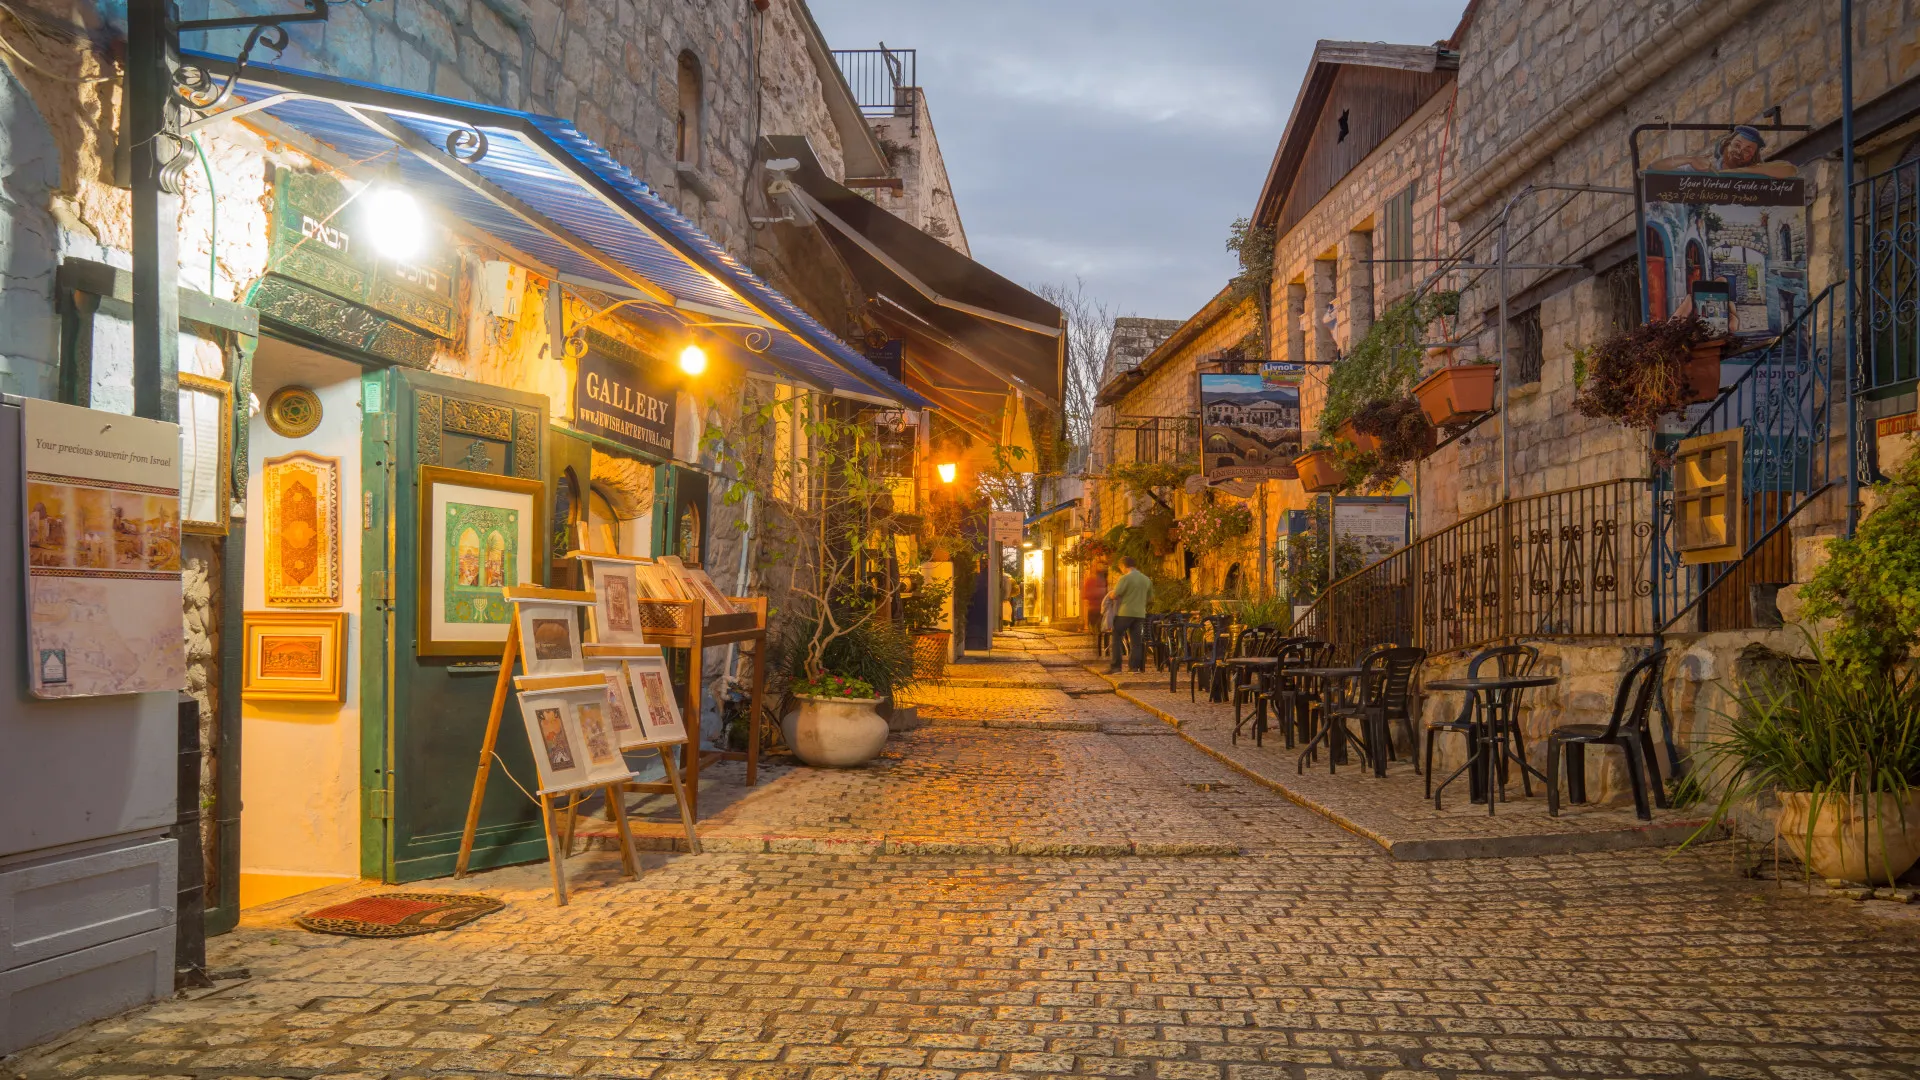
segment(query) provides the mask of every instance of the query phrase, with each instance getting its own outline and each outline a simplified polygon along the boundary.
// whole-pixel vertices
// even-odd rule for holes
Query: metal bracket
[[[373,571],[369,576],[368,584],[372,591],[374,599],[385,601],[393,600],[392,579],[391,571]]]
[[[366,816],[377,820],[388,820],[392,818],[391,795],[391,788],[374,788],[366,790]]]

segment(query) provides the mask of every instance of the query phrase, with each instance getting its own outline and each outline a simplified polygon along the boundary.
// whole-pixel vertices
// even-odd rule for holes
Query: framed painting
[[[589,656],[584,662],[586,669],[606,676],[608,681],[608,701],[607,718],[621,750],[641,749],[655,744],[647,738],[646,731],[641,722],[633,687],[623,660],[616,658],[597,658]]]
[[[274,606],[336,606],[341,600],[339,460],[301,451],[265,460],[261,472],[261,495],[264,518],[264,602]]]
[[[490,656],[501,652],[513,614],[502,589],[537,582],[537,569],[543,552],[536,538],[544,535],[544,486],[538,481],[424,465],[420,469],[420,551],[417,604],[417,653],[432,656]]]
[[[578,613],[582,605],[548,602],[518,601],[515,605],[520,624],[521,658],[526,674],[550,674],[583,670]]]
[[[642,595],[639,586],[636,560],[577,551],[572,553],[586,569],[588,582],[596,597],[593,613],[594,640],[600,644],[644,644],[637,602]]]
[[[635,656],[625,661],[634,693],[643,733],[648,745],[680,743],[686,741],[687,733],[670,677],[668,666],[659,646],[646,646]]]
[[[244,613],[244,655],[242,699],[253,700],[344,702],[347,614],[343,612],[301,612],[253,611]]]
[[[178,374],[178,403],[181,453],[180,486],[181,527],[184,532],[211,535],[226,535],[231,521],[233,422],[233,387],[225,381],[183,371]]]
[[[604,675],[591,675],[520,678],[518,698],[537,768],[541,794],[621,782],[633,776],[621,754],[616,734],[608,717],[609,687]]]

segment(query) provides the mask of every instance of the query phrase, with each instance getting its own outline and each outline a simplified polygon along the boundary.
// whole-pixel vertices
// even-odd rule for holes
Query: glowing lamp
[[[425,224],[422,209],[411,194],[394,182],[383,181],[367,194],[367,223],[373,245],[382,256],[395,262],[410,262],[417,258],[425,245]]]
[[[957,462],[942,462],[936,466],[939,477],[942,483],[950,484],[954,482],[957,476]]]
[[[696,344],[688,344],[680,354],[678,362],[681,369],[690,376],[698,376],[706,370],[707,364],[707,357],[703,349]]]

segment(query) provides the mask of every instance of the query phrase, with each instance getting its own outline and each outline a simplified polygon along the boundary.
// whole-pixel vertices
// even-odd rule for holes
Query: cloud
[[[998,52],[971,56],[975,62],[965,65],[967,88],[980,95],[1054,109],[1080,110],[1145,124],[1193,126],[1244,135],[1250,129],[1263,129],[1280,122],[1280,114],[1269,87],[1252,73],[1213,67],[1163,55],[1062,57]]]

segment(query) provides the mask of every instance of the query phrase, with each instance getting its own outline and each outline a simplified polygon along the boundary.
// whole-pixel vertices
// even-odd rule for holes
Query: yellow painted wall
[[[361,451],[360,366],[263,337],[255,358],[254,392],[262,404],[280,387],[294,383],[315,390],[322,402],[322,424],[305,438],[289,439],[274,433],[259,415],[250,424],[245,610],[264,611],[264,512],[259,471],[263,460],[298,450],[340,459],[342,603],[328,610],[348,611],[346,692],[344,703],[248,701],[242,703],[241,826],[242,905],[258,903],[359,875],[360,782],[359,643],[361,591]]]

